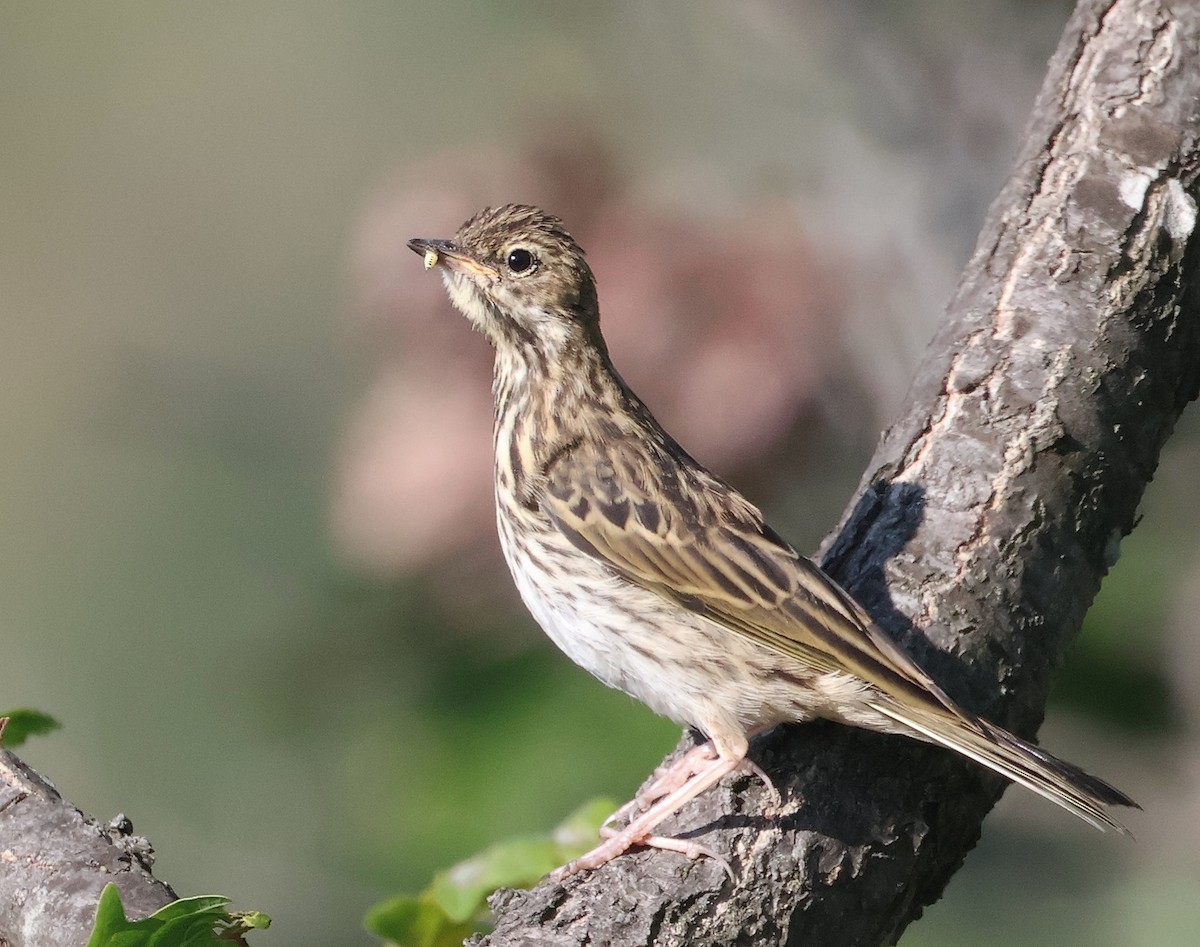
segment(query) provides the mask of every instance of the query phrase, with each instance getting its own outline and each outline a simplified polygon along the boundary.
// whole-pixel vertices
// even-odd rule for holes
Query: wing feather
[[[905,695],[921,704],[937,703],[964,719],[970,719],[921,668],[884,633],[846,592],[766,526],[760,511],[731,488],[667,445],[641,440],[640,451],[606,449],[584,440],[556,459],[538,496],[544,512],[567,539],[626,578],[804,665],[823,672],[849,672],[869,681],[893,696]],[[613,457],[637,466],[637,470],[617,470]]]

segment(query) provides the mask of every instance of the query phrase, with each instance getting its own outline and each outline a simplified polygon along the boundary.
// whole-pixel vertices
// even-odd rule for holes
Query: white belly
[[[558,594],[549,595],[542,592],[548,583],[543,565],[547,558],[561,553],[549,551],[545,544],[533,555],[503,540],[505,556],[523,602],[548,636],[570,659],[609,686],[628,693],[683,725],[693,721],[681,718],[670,694],[681,689],[669,679],[662,660],[652,657],[657,651],[654,637],[668,632],[667,627],[657,631],[649,626],[669,623],[662,598],[631,586],[606,568],[585,562],[578,550],[562,550],[571,557],[573,572],[582,573]]]
[[[604,683],[634,697],[658,713],[683,725],[696,727],[711,736],[716,732],[736,732],[749,736],[786,721],[802,721],[814,715],[791,683],[770,673],[771,668],[792,663],[756,643],[625,580],[554,533],[543,534],[526,548],[513,541],[509,525],[500,517],[499,528],[503,550],[523,602],[546,633],[565,654]],[[575,578],[569,583],[558,583],[558,594],[547,594],[546,567],[566,560]]]

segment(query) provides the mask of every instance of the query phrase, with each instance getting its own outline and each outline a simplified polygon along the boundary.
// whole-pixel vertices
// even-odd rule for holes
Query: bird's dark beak
[[[424,256],[426,269],[430,269],[439,263],[444,255],[448,257],[455,249],[452,241],[420,238],[413,238],[408,241],[407,246],[415,252]]]
[[[442,265],[466,275],[494,279],[498,274],[493,268],[476,260],[471,256],[459,249],[454,241],[422,238],[414,238],[407,241],[407,246],[416,253],[423,255],[426,269],[431,269],[435,266]]]

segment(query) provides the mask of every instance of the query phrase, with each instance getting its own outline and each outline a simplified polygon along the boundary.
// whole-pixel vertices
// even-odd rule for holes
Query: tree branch
[[[898,421],[885,434],[851,508],[829,543],[823,563],[964,705],[1024,734],[1032,734],[1042,715],[1051,676],[1134,521],[1137,504],[1177,417],[1200,385],[1200,247],[1195,236],[1200,110],[1200,9],[1189,2],[1082,0],[1051,62],[1015,172],[994,204],[943,324],[925,356]],[[672,829],[701,826],[693,835],[734,860],[739,883],[730,886],[718,864],[657,852],[638,852],[566,882],[496,896],[497,928],[479,943],[498,945],[803,943],[825,945],[891,944],[941,891],[979,836],[981,822],[1003,789],[1002,781],[942,750],[832,725],[814,724],[771,735],[751,750],[785,795],[782,813],[766,816],[762,786],[747,777],[728,781],[687,809]]]
[[[7,750],[0,750],[0,944],[4,947],[52,947],[86,943],[92,928],[100,892],[109,881],[118,885],[128,917],[138,919],[175,900],[174,891],[150,875],[153,852],[146,840],[131,834],[132,826],[120,817],[104,827],[62,799],[56,789]]]

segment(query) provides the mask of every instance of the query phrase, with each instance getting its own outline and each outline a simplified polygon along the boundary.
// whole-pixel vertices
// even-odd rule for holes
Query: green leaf
[[[221,947],[231,942],[243,943],[241,936],[251,929],[261,929],[270,925],[270,918],[260,912],[229,913],[224,909],[230,899],[219,896],[202,896],[176,900],[143,920],[131,922],[126,918],[118,889],[111,882],[103,890],[97,905],[97,915],[87,947]]]
[[[559,846],[562,861],[566,862],[583,854],[596,845],[598,832],[605,819],[617,809],[618,805],[611,797],[596,797],[581,805],[553,830],[553,838]]]
[[[559,848],[551,838],[524,838],[497,844],[448,870],[436,874],[428,890],[434,901],[453,921],[465,921],[477,913],[491,893],[501,887],[524,887],[532,884],[559,863],[555,860]]]
[[[230,917],[234,920],[236,925],[241,927],[246,932],[253,929],[268,929],[271,923],[271,918],[263,912],[253,911],[247,912],[231,912]]]
[[[479,854],[435,875],[429,887],[418,896],[400,895],[376,904],[367,915],[365,924],[369,930],[402,947],[452,947],[476,930],[487,915],[486,900],[496,889],[504,887],[525,887],[535,883],[550,870],[583,853],[595,843],[598,827],[616,805],[610,799],[597,798],[581,806],[549,834],[519,838],[496,844]]]
[[[399,895],[378,903],[370,909],[364,920],[367,929],[390,942],[405,947],[460,947],[463,941],[475,931],[474,922],[454,922],[428,895],[417,896]]]
[[[42,712],[28,708],[18,708],[0,713],[0,720],[5,720],[0,739],[0,743],[9,748],[20,746],[30,736],[46,734],[60,728],[61,724],[54,718]]]
[[[104,888],[98,901],[96,917],[87,947],[105,947],[116,944],[114,938],[128,927],[118,889],[113,883],[109,883]]]
[[[170,921],[182,918],[192,918],[206,916],[212,917],[214,921],[227,916],[223,909],[231,900],[220,896],[198,896],[174,901],[155,912],[151,917],[163,921]]]

